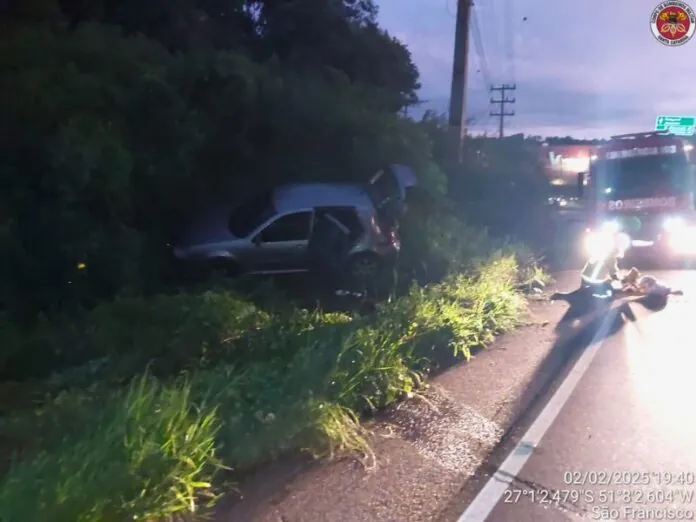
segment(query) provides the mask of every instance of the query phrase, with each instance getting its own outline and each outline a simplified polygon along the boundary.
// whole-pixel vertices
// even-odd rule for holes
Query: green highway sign
[[[696,117],[692,116],[669,116],[661,115],[656,118],[655,130],[659,132],[669,132],[676,135],[689,136],[694,135],[696,127]]]

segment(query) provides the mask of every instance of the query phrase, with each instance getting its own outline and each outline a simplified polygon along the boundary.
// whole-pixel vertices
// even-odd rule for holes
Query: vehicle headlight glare
[[[630,236],[624,233],[622,233],[617,236],[616,241],[617,246],[621,256],[631,247],[631,240]]]
[[[601,231],[593,231],[588,233],[585,239],[585,249],[588,255],[593,258],[601,258],[610,255],[615,246],[615,238],[610,234],[605,233]]]
[[[666,219],[663,225],[665,230],[672,231],[679,230],[684,228],[685,223],[683,218],[677,216],[673,216]]]
[[[671,230],[670,229],[669,240],[670,245],[675,252],[685,254],[692,254],[696,253],[696,227],[688,226],[685,223],[675,229]]]
[[[601,226],[601,231],[607,233],[615,233],[619,231],[620,230],[620,226],[618,222],[616,221],[607,221],[609,222],[604,222]]]

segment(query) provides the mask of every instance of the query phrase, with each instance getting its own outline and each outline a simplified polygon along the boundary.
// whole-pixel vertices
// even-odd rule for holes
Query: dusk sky
[[[506,132],[545,135],[571,135],[577,137],[605,137],[612,134],[652,130],[657,114],[696,115],[696,37],[680,47],[668,48],[654,38],[650,28],[650,14],[658,4],[658,0],[585,0],[578,2],[539,0],[478,0],[472,10],[476,13],[492,83],[517,83],[515,117],[509,119]],[[427,106],[443,113],[447,110],[451,78],[456,0],[379,0],[381,25],[408,46],[421,73],[421,99],[428,101]],[[474,41],[470,43],[469,67],[468,114],[478,118],[470,130],[495,132],[497,122],[487,116],[489,95],[486,89]],[[507,41],[507,33],[514,37]]]

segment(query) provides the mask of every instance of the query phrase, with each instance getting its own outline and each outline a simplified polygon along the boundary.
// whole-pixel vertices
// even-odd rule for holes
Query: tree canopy
[[[379,89],[378,95],[395,111],[417,101],[418,72],[406,47],[377,25],[377,8],[372,0],[32,0],[5,0],[0,6],[0,17],[10,26],[43,23],[74,28],[85,22],[120,26],[128,34],[140,34],[158,41],[171,51],[211,49],[243,52],[253,59],[263,61],[274,58],[295,70],[328,76],[343,75],[352,83],[369,85]]]
[[[0,133],[7,138],[0,141],[0,248],[9,263],[9,280],[0,282],[0,308],[17,308],[28,313],[63,303],[86,302],[132,289],[143,290],[161,281],[169,254],[166,245],[189,214],[213,197],[234,198],[267,185],[294,180],[363,180],[387,162],[403,161],[430,175],[434,185],[441,186],[436,168],[431,166],[430,143],[416,123],[398,116],[399,108],[415,99],[417,72],[405,47],[376,25],[374,3],[307,0],[292,1],[178,0],[174,2],[117,0],[7,0],[1,5],[4,26],[0,38]]]
[[[214,198],[230,199],[278,182],[309,180],[361,181],[389,162],[413,165],[422,187],[441,196],[452,186],[451,196],[473,210],[471,193],[499,197],[514,186],[532,186],[539,170],[523,145],[470,141],[465,170],[445,173],[445,125],[441,118],[431,114],[419,122],[400,116],[401,108],[417,102],[418,74],[407,48],[377,25],[377,8],[372,0],[12,0],[2,0],[0,10],[0,136],[0,250],[9,264],[7,280],[0,280],[0,307],[31,316],[38,310],[75,303],[88,303],[121,293],[156,291],[166,277],[170,256],[167,245],[193,210]]]

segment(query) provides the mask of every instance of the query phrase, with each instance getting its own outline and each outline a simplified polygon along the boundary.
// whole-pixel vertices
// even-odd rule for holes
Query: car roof
[[[372,205],[369,195],[360,185],[343,183],[297,183],[283,185],[275,189],[274,196],[274,205],[278,213],[285,213],[297,210],[319,207],[356,207],[362,209],[369,209]]]

